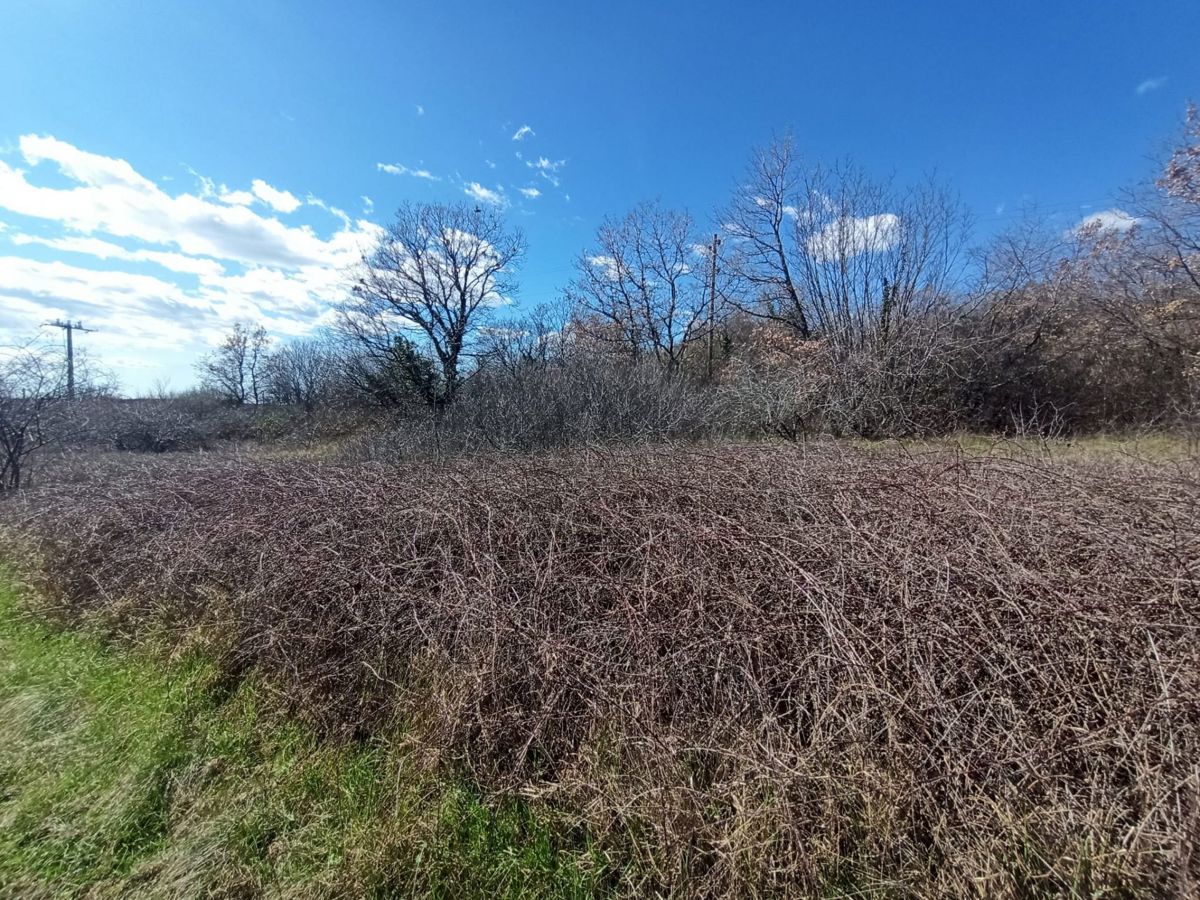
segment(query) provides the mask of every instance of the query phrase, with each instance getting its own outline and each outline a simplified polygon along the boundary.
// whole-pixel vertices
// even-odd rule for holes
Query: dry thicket
[[[231,676],[256,667],[294,708],[331,731],[361,734],[402,726],[423,758],[468,774],[486,789],[523,792],[589,835],[613,862],[619,892],[741,896],[838,890],[935,896],[1123,893],[1186,896],[1200,884],[1200,530],[1200,484],[1195,467],[869,454],[830,447],[757,447],[469,459],[440,466],[205,464],[148,479],[135,472],[8,506],[37,547],[47,594],[65,616],[89,618],[133,639],[167,633],[219,647]]]

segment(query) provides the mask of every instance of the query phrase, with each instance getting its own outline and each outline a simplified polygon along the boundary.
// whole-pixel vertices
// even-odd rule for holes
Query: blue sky
[[[327,321],[345,268],[401,199],[498,201],[525,231],[529,245],[518,300],[523,306],[555,298],[602,217],[655,197],[690,210],[702,223],[726,199],[752,147],[789,128],[811,160],[851,157],[878,175],[910,180],[935,171],[954,186],[974,213],[980,240],[1031,202],[1067,225],[1115,205],[1117,190],[1153,172],[1152,158],[1176,132],[1189,98],[1200,100],[1200,2],[1001,3],[371,3],[40,0],[4,3],[0,46],[0,343],[16,342],[50,316],[70,315],[100,329],[84,341],[129,391],[191,384],[194,360],[235,319],[261,319],[280,337],[303,334]]]

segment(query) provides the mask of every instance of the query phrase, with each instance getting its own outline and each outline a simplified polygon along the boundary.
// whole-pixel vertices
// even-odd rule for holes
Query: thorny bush
[[[470,775],[483,788],[535,796],[609,855],[620,892],[739,896],[836,890],[933,896],[1121,893],[1184,896],[1200,885],[1200,641],[1200,482],[1193,464],[1095,463],[869,453],[816,444],[807,448],[741,447],[461,459],[440,465],[215,462],[145,479],[137,472],[27,497],[5,513],[38,557],[43,589],[59,615],[99,623],[135,641],[168,633],[221,647],[230,677],[256,667],[298,711],[330,731],[362,734],[403,727],[424,759]]]

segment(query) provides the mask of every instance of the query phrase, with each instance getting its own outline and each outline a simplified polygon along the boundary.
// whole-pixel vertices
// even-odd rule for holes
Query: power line
[[[75,382],[74,365],[73,332],[77,331],[84,332],[94,332],[95,329],[86,328],[78,321],[74,321],[57,319],[53,321],[44,323],[44,327],[56,327],[62,329],[66,332],[67,366],[67,400],[72,402],[75,398]]]

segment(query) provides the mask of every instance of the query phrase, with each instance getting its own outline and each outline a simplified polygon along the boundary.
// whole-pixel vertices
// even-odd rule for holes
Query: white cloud
[[[277,189],[261,179],[255,179],[252,183],[251,190],[232,190],[225,184],[216,186],[212,180],[193,172],[201,184],[200,196],[206,199],[215,199],[227,205],[248,207],[258,202],[282,214],[290,214],[304,204],[289,191]]]
[[[512,136],[512,141],[522,141],[527,137],[531,137],[535,136],[535,131],[528,125],[526,124],[521,126]]]
[[[464,193],[477,201],[499,206],[505,205],[507,201],[502,192],[489,189],[477,182],[469,182],[464,187]]]
[[[1165,75],[1147,79],[1138,84],[1135,92],[1139,95],[1144,95],[1150,92],[1160,89],[1166,85],[1169,79]]]
[[[222,202],[230,205],[249,206],[253,204],[257,199],[253,193],[241,190],[231,191],[223,185],[215,197]]]
[[[46,262],[7,255],[0,260],[0,305],[11,314],[0,316],[0,332],[9,331],[16,337],[33,332],[45,318],[59,315],[83,319],[106,337],[99,339],[89,334],[89,345],[100,339],[114,353],[136,354],[143,351],[173,351],[186,367],[237,320],[261,322],[277,336],[299,335],[311,331],[341,294],[342,269],[316,266],[292,272],[258,266],[236,275],[201,276],[199,287],[186,289],[168,279],[132,272],[86,268],[59,261]],[[100,362],[112,362],[104,355]]]
[[[253,182],[252,193],[215,188],[213,180],[197,175],[199,188],[170,194],[122,160],[91,153],[51,137],[27,135],[18,144],[26,168],[0,160],[0,215],[6,215],[3,239],[12,250],[0,257],[0,342],[30,334],[44,318],[60,315],[83,318],[100,331],[87,337],[101,364],[131,368],[119,361],[157,359],[158,372],[133,377],[147,387],[156,375],[178,376],[181,383],[191,382],[191,362],[238,318],[262,322],[276,335],[303,334],[319,323],[342,292],[345,273],[380,237],[383,229],[312,197],[302,201],[260,179]],[[298,213],[305,204],[326,210],[337,219],[333,228],[281,222],[258,204],[282,214]],[[36,247],[61,257],[48,261],[12,253]],[[24,220],[41,222],[35,233]]]
[[[277,211],[286,214],[292,213],[301,205],[301,201],[288,191],[276,189],[261,179],[255,179],[252,183],[252,193],[260,200]]]
[[[1088,230],[1094,230],[1100,232],[1124,232],[1129,230],[1139,223],[1139,219],[1118,208],[1113,208],[1092,214],[1082,219],[1075,229],[1075,234]]]
[[[799,211],[795,206],[786,204],[780,208],[783,214],[794,219],[799,218]],[[754,196],[754,203],[761,208],[771,208],[775,202],[761,196]]]
[[[433,174],[428,170],[423,168],[413,169],[398,163],[383,163],[381,162],[376,164],[378,171],[393,175],[407,175],[418,178],[433,181],[441,181],[440,177]]]
[[[362,194],[360,198],[363,204],[363,211],[365,215],[370,215],[374,210],[374,200],[369,196]]]
[[[50,136],[24,135],[19,138],[19,148],[28,165],[37,165],[43,162],[53,162],[67,178],[94,188],[122,187],[148,193],[155,193],[159,189],[153,182],[137,173],[127,161],[86,152]]]
[[[555,172],[565,164],[565,160],[552,161],[543,156],[534,161],[527,161],[527,166],[542,171],[546,171]]]
[[[416,114],[419,116],[425,116],[425,107],[421,104],[415,104]]]
[[[191,342],[190,332],[203,317],[203,301],[190,297],[172,282],[145,275],[81,268],[56,261],[44,262],[15,257],[0,257],[0,296],[27,321],[0,321],[0,327],[27,334],[40,323],[35,320],[41,311],[85,318],[89,326],[97,327],[111,337],[124,335],[130,341],[146,340],[158,347],[182,347]],[[137,349],[127,345],[126,350]]]
[[[537,198],[541,195],[541,191],[535,187],[531,186],[529,187],[524,187],[519,189],[521,194],[531,199]]]
[[[105,233],[150,244],[171,246],[187,254],[242,262],[297,267],[328,258],[329,245],[308,227],[290,227],[274,218],[263,217],[245,206],[230,206],[196,194],[170,195],[132,170],[127,162],[90,154],[52,138],[37,138],[37,149],[26,154],[27,161],[51,161],[78,186],[66,188],[40,187],[26,178],[27,173],[0,161],[0,208],[25,216],[56,222],[70,231],[84,234]],[[28,139],[21,138],[23,153]]]
[[[546,157],[542,156],[535,160],[525,160],[526,166],[536,171],[544,178],[557,188],[560,184],[560,180],[556,173],[565,165],[566,160],[562,160],[552,161]]]
[[[840,217],[809,237],[807,244],[808,251],[818,260],[827,261],[856,256],[865,253],[883,252],[895,245],[900,240],[900,220],[894,213],[885,213],[862,217]]]
[[[611,281],[617,281],[621,274],[621,268],[614,257],[603,255],[594,255],[586,258],[589,265],[595,268],[603,270],[604,277]]]
[[[200,276],[216,277],[224,274],[224,267],[215,260],[166,251],[158,251],[145,249],[131,250],[98,238],[76,237],[49,238],[20,234],[14,234],[11,241],[17,245],[40,245],[66,253],[85,255],[104,260],[114,259],[135,262],[146,262],[153,263],[175,272]]]
[[[349,215],[341,208],[328,204],[319,198],[309,195],[306,199],[307,204],[324,210],[341,221],[344,227],[348,229],[352,228],[353,224]]]

